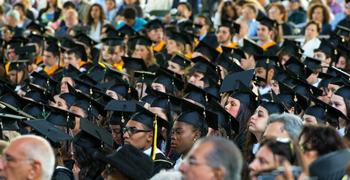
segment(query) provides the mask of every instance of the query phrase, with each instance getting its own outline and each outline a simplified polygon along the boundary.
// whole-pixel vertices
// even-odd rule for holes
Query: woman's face
[[[69,108],[65,100],[61,98],[57,95],[54,96],[55,103],[55,107],[57,107],[64,110],[68,110]]]
[[[146,60],[148,58],[149,54],[149,52],[146,46],[142,45],[136,45],[134,52],[132,57],[136,58],[140,58],[144,60]]]
[[[306,38],[311,39],[316,38],[319,34],[317,30],[317,26],[314,24],[310,24],[310,25],[306,27],[305,32],[305,34]]]
[[[340,95],[333,94],[332,99],[331,97],[331,102],[332,106],[340,111],[346,116],[347,116],[347,112],[345,103],[343,97],[339,96]]]
[[[336,65],[337,68],[340,68],[345,69],[346,67],[346,58],[344,56],[340,56]]]
[[[93,6],[91,10],[90,14],[93,19],[97,19],[100,18],[101,12],[99,7],[97,6]]]
[[[254,133],[260,133],[262,134],[265,130],[267,125],[267,121],[269,116],[268,112],[264,107],[260,106],[259,106],[254,113],[250,118],[248,125],[249,132]]]
[[[105,3],[106,9],[109,10],[113,10],[111,9],[115,8],[116,5],[114,0],[106,0]]]
[[[283,15],[280,11],[276,6],[272,6],[269,10],[268,13],[268,17],[273,20],[275,20],[279,22],[279,21],[283,21]]]
[[[193,126],[184,122],[175,121],[175,122],[172,129],[171,136],[171,149],[173,149],[176,153],[183,154],[187,153],[191,148],[194,143],[195,139],[198,138],[196,134],[196,132],[193,128]]]
[[[324,19],[323,14],[323,9],[320,7],[316,7],[318,8],[315,8],[312,14],[312,20],[316,21],[317,22],[322,23],[323,21],[323,17]]]
[[[73,82],[72,78],[68,77],[63,77],[61,81],[60,92],[63,93],[68,93],[69,91],[67,83],[68,84],[71,86],[74,86],[74,80]]]
[[[167,49],[168,54],[172,54],[171,55],[179,51],[177,45],[176,41],[172,40],[173,39],[168,39],[166,47]]]
[[[225,12],[226,16],[231,17],[231,18],[235,16],[235,10],[231,4],[227,5],[226,5],[224,9],[224,14]]]
[[[226,111],[230,113],[233,117],[237,118],[240,107],[240,101],[234,98],[230,97],[229,97],[226,103],[225,107]]]

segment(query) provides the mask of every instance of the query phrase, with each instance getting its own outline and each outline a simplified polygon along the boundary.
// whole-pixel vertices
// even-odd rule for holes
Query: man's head
[[[67,10],[64,16],[64,20],[65,24],[67,27],[71,28],[79,23],[78,14],[78,12],[74,9],[70,9],[68,10]]]
[[[125,24],[132,27],[134,25],[137,13],[134,7],[129,7],[125,9],[123,13],[123,15],[125,20]]]
[[[196,36],[197,35],[202,36],[208,33],[209,32],[212,25],[212,23],[209,17],[208,17],[204,15],[198,15],[195,19],[194,23],[199,26],[198,29]]]
[[[177,18],[178,20],[183,19],[190,19],[190,18],[192,15],[192,8],[190,4],[186,2],[180,2],[177,7],[177,11],[178,13]]]
[[[269,118],[267,127],[264,133],[264,137],[271,138],[288,138],[293,140],[297,140],[301,131],[303,127],[303,125],[302,120],[297,116],[292,114],[286,113],[282,113],[284,114],[272,114]]]
[[[52,175],[54,171],[55,163],[55,156],[53,150],[50,145],[48,141],[38,136],[30,135],[25,135],[17,138],[13,140],[5,150],[0,164],[2,169],[1,175],[7,179],[15,179],[19,180],[24,179],[35,179],[50,180]]]
[[[242,168],[242,156],[238,148],[233,142],[223,138],[219,137],[211,136],[212,137],[207,137],[196,142],[196,143],[186,157],[185,162],[181,165],[180,170],[184,175],[186,179],[204,179],[227,179],[236,180],[241,179],[240,176]]]
[[[76,68],[79,69],[80,67],[81,58],[78,55],[74,50],[71,50],[67,51],[64,55],[64,65],[67,69],[69,65],[70,64]]]
[[[6,15],[6,19],[7,25],[9,25],[11,27],[16,27],[18,22],[19,22],[20,18],[20,13],[16,10],[13,10],[9,11]]]

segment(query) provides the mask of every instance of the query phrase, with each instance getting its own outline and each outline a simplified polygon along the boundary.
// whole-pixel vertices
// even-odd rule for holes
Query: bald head
[[[4,151],[4,158],[2,158],[1,169],[2,167],[1,176],[2,176],[8,179],[36,179],[47,180],[51,179],[54,170],[55,162],[55,158],[53,150],[51,146],[48,141],[41,137],[33,135],[26,135],[15,138]]]

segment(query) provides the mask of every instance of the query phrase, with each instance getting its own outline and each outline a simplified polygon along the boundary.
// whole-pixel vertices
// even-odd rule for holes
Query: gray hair
[[[210,167],[224,167],[225,169],[225,175],[224,180],[240,180],[241,178],[241,173],[243,164],[242,155],[240,151],[235,144],[231,141],[222,137],[216,136],[208,136],[197,141],[197,145],[205,143],[211,143],[213,148],[211,152],[207,154],[206,159],[207,162]]]
[[[281,114],[271,114],[268,120],[268,124],[270,124],[274,122],[279,122],[283,123],[283,130],[286,130],[292,140],[297,140],[302,130],[303,126],[302,119],[301,121],[300,117],[293,114],[287,113],[283,113]]]
[[[152,177],[151,180],[166,180],[164,179],[169,180],[181,180],[183,179],[182,175],[179,171],[171,170],[163,170],[161,171]]]
[[[16,138],[12,141],[22,140],[26,140],[29,142],[22,146],[23,153],[24,152],[25,152],[28,159],[32,159],[40,162],[42,171],[41,174],[41,179],[44,180],[51,180],[55,167],[55,155],[53,150],[49,142],[45,139],[39,136],[33,135],[24,135]]]
[[[13,10],[9,11],[6,15],[10,17],[14,17],[12,18],[16,19],[16,21],[19,21],[20,19],[20,13],[16,10]]]

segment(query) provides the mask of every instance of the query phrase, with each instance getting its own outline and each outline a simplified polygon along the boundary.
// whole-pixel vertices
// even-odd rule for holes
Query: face
[[[199,179],[204,180],[217,179],[221,179],[224,177],[214,177],[216,176],[215,169],[209,166],[206,157],[210,152],[213,149],[212,144],[208,143],[202,143],[204,144],[197,145],[191,150],[185,159],[184,163],[181,164],[180,169],[181,172],[186,180],[194,180]],[[207,173],[202,173],[205,172]]]
[[[11,70],[10,72],[9,70],[8,77],[12,85],[15,85],[20,84],[21,80],[22,81],[24,74],[24,72],[23,71]]]
[[[306,114],[304,114],[303,117],[304,124],[315,125],[317,125],[317,120],[314,116]]]
[[[172,129],[171,136],[171,149],[175,151],[176,153],[181,154],[187,154],[193,145],[194,142],[196,138],[199,138],[197,133],[196,132],[193,128],[193,126],[183,122],[175,121],[175,122]]]
[[[202,36],[200,35],[205,35],[208,31],[208,27],[205,22],[205,19],[201,17],[197,17],[195,20],[195,24],[200,25],[203,27],[199,28],[198,33],[195,35]]]
[[[122,58],[123,55],[124,57],[125,53],[124,49],[120,46],[116,46],[114,49],[114,51],[112,55],[112,59],[113,63],[117,63],[121,62]]]
[[[61,81],[60,92],[63,93],[68,93],[69,91],[67,83],[68,84],[71,86],[74,86],[74,82],[72,78],[70,77],[63,77]]]
[[[191,83],[196,86],[202,88],[204,88],[204,83],[202,79],[204,76],[204,74],[198,72],[194,72],[190,77],[188,80],[189,83]]]
[[[186,19],[190,18],[190,17],[192,13],[192,12],[188,10],[186,6],[182,4],[181,4],[177,6],[177,11],[180,16],[177,16],[177,19],[181,19],[185,18]]]
[[[290,140],[290,137],[287,131],[283,129],[284,125],[284,124],[280,122],[274,122],[269,124],[268,124],[266,128],[263,136],[267,138],[289,138]]]
[[[150,143],[151,145],[152,139],[152,132],[137,132],[133,134],[132,133],[132,132],[127,131],[123,133],[124,143],[126,144],[130,144],[141,150],[145,150]],[[133,128],[139,130],[146,130],[151,131],[141,123],[133,120],[129,120],[125,127],[128,128]]]
[[[248,58],[242,58],[241,61],[241,66],[244,70],[248,70],[254,68],[255,66],[255,61],[253,56],[245,56]]]
[[[271,83],[271,88],[275,94],[278,94],[276,95],[280,94],[280,91],[278,81],[272,80]]]
[[[61,98],[57,95],[55,97],[54,95],[55,105],[56,107],[66,110],[68,110],[68,105],[67,105],[65,100]]]
[[[166,46],[168,54],[172,55],[179,51],[176,41],[172,40],[173,39],[168,39],[167,42]]]
[[[251,20],[255,18],[256,16],[255,12],[250,8],[246,6],[244,7],[243,8],[242,13],[242,17],[246,20]]]
[[[68,11],[64,17],[64,20],[67,27],[72,27],[76,24],[78,23],[78,18],[75,13],[71,12],[73,11]]]
[[[179,64],[175,63],[171,61],[168,61],[168,68],[166,68],[178,74],[183,75],[184,75],[184,71]]]
[[[107,62],[111,60],[112,56],[112,54],[110,52],[110,47],[108,46],[104,46],[106,45],[102,46],[101,53],[102,53],[102,57],[103,61]]]
[[[120,145],[121,143],[122,145],[122,139],[121,126],[119,125],[110,125],[110,128],[112,133],[112,137],[115,143]]]
[[[162,92],[166,93],[166,89],[164,85],[159,83],[152,83],[151,85],[152,89]]]
[[[265,107],[259,106],[254,113],[250,118],[248,125],[249,132],[254,133],[260,133],[260,134],[264,133],[265,129],[267,125],[267,121],[269,116],[268,111],[264,108]]]
[[[45,51],[44,50],[43,63],[47,66],[52,66],[58,63],[56,58],[55,57],[51,52]]]
[[[266,79],[266,73],[267,73],[265,68],[261,67],[258,67],[254,70],[256,70],[256,76],[257,76],[261,78]]]
[[[340,56],[336,65],[337,68],[340,68],[345,69],[346,67],[346,62],[347,62],[345,57],[341,56]]]
[[[268,12],[268,16],[270,19],[278,21],[282,21],[284,19],[282,19],[283,17],[283,13],[282,15],[280,11],[276,6],[272,6],[269,10]]]
[[[70,109],[71,112],[80,116],[81,117],[86,118],[87,116],[86,112],[81,108],[77,106],[71,106]]]
[[[106,0],[105,2],[105,6],[107,10],[111,10],[115,7],[115,3],[114,0]]]
[[[340,111],[345,115],[347,116],[347,112],[346,107],[344,100],[344,98],[338,95],[334,94],[333,95],[331,98],[331,102],[332,106]]]
[[[74,53],[70,53],[72,54],[65,54],[64,57],[64,64],[65,68],[68,68],[69,64],[70,64],[76,68],[78,69],[80,68],[80,64],[81,60],[76,57]]]
[[[263,41],[267,41],[267,40],[271,39],[271,32],[268,28],[267,26],[263,25],[260,24],[258,27],[257,31],[257,35],[259,39],[259,40]]]
[[[225,107],[226,111],[230,113],[233,117],[237,118],[240,107],[240,101],[234,98],[230,97],[229,97],[226,103]]]
[[[12,27],[16,27],[17,25],[17,21],[14,17],[10,16],[7,16],[6,18],[7,22],[7,26],[8,25]]]
[[[315,72],[311,74],[306,80],[309,84],[313,84],[317,82],[319,73],[317,72]]]
[[[3,156],[1,159],[1,163],[3,170],[2,168],[1,175],[7,179],[12,180],[19,179],[17,180],[24,179],[40,179],[40,175],[35,168],[35,167],[39,166],[39,173],[41,170],[41,163],[35,160],[30,160],[26,154],[23,149],[25,145],[24,144],[26,143],[24,139],[21,140],[18,140],[11,143],[10,144],[7,149],[5,149]]]
[[[231,36],[230,29],[227,27],[222,26],[220,27],[219,28],[217,34],[216,34],[218,42],[221,43],[225,43],[230,42],[232,38]]]
[[[141,59],[145,60],[147,59],[149,55],[149,51],[148,51],[146,46],[142,45],[136,45],[135,50],[133,54],[133,57],[137,58],[141,58]]]
[[[276,168],[278,165],[279,167],[279,157],[278,155],[274,155],[271,151],[267,146],[262,146],[258,151],[256,155],[254,160],[249,164],[250,176],[252,179],[256,179],[256,175],[260,172],[271,169]]]
[[[151,40],[155,42],[158,42],[162,40],[164,35],[164,32],[162,28],[157,28],[159,29],[152,29],[151,31],[147,32],[147,34],[150,39]]]
[[[101,12],[99,7],[97,6],[93,6],[91,10],[90,14],[93,19],[97,19],[101,17],[100,16]]]
[[[316,38],[319,34],[317,30],[317,26],[314,24],[310,24],[310,25],[306,27],[305,32],[305,34],[306,38],[311,39]]]
[[[312,20],[314,20],[314,21],[322,23],[323,21],[323,9],[320,7],[316,8],[315,8],[313,13],[312,14]]]

